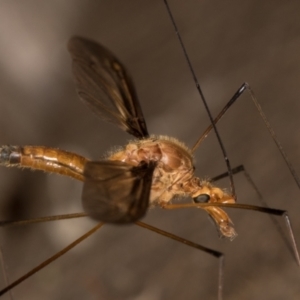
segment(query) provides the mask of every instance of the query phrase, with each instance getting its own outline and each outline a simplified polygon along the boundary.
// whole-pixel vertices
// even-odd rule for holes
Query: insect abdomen
[[[28,168],[38,170],[42,170],[46,172],[51,172],[69,176],[79,180],[83,180],[83,171],[84,165],[87,160],[83,157],[66,151],[49,148],[41,146],[22,146],[24,147],[7,145],[0,147],[0,165],[3,165],[7,167],[21,167]]]

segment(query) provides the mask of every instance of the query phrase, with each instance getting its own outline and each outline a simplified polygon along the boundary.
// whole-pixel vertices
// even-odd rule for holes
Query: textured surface
[[[78,100],[72,79],[70,61],[66,48],[67,41],[72,35],[79,34],[99,41],[113,51],[128,68],[134,80],[150,133],[171,135],[191,146],[209,123],[176,38],[162,1],[83,1],[10,1],[0,2],[0,144],[42,145],[57,147],[96,159],[115,145],[122,145],[130,137],[111,125],[100,121]],[[300,22],[299,15],[300,1],[232,1],[228,2],[191,0],[183,2],[169,0],[184,42],[210,107],[215,116],[243,81],[249,81],[295,168],[300,172],[299,142]],[[97,234],[14,290],[14,299],[144,299],[216,299],[217,260],[206,255],[134,226],[122,227],[105,226]],[[239,235],[233,242],[219,240],[215,229],[201,210],[166,211],[151,210],[144,220],[153,225],[225,253],[226,257],[224,299],[297,299],[300,292],[300,271],[277,230],[267,215],[245,211],[229,210]],[[244,164],[270,207],[281,208],[289,211],[300,244],[300,193],[269,136],[249,97],[245,94],[220,123],[219,129],[233,166]],[[81,184],[66,178],[34,172],[1,168],[0,176],[1,219],[17,219],[81,211],[80,202]],[[73,220],[1,230],[1,243],[9,280],[14,280],[93,226],[93,221]],[[225,171],[225,164],[215,137],[212,133],[196,152],[197,175],[205,177],[214,176]],[[255,193],[242,174],[236,176],[237,191],[240,203],[259,204]],[[229,187],[225,179],[220,186]]]

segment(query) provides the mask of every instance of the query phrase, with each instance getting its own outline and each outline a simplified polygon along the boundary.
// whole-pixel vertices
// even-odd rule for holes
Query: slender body
[[[205,198],[205,202],[235,203],[233,197],[227,194],[220,189],[212,185],[207,180],[201,180],[193,174],[195,169],[193,162],[193,158],[190,149],[176,139],[164,136],[152,136],[146,139],[132,141],[123,148],[111,153],[107,158],[108,161],[113,161],[122,162],[134,167],[138,167],[142,162],[148,164],[152,162],[156,163],[153,171],[149,202],[151,206],[156,206],[167,207],[171,200],[179,196],[188,196],[195,199],[200,196],[206,195],[210,198]],[[9,167],[17,167],[35,169],[68,176],[78,180],[84,181],[84,169],[85,165],[89,160],[79,155],[58,149],[48,148],[41,146],[26,146],[22,147],[16,146],[4,146],[0,148],[0,164]],[[206,207],[205,209],[213,218],[221,235],[233,239],[236,235],[233,225],[227,214],[220,207]]]
[[[213,186],[206,180],[201,180],[193,174],[195,169],[191,150],[176,139],[163,136],[150,136],[146,124],[131,78],[123,64],[108,49],[93,41],[79,37],[73,37],[67,45],[73,61],[73,72],[78,95],[81,100],[103,119],[112,123],[136,138],[124,147],[109,154],[105,160],[97,161],[91,161],[79,155],[62,150],[37,146],[1,146],[0,151],[0,164],[9,167],[17,167],[35,169],[65,175],[84,182],[82,196],[82,202],[85,212],[93,218],[104,222],[117,223],[133,223],[144,216],[149,206],[159,206],[165,208],[170,208],[171,201],[176,197],[188,196],[196,203],[213,203],[226,204],[235,203],[234,197]],[[203,205],[201,208],[208,212],[216,224],[221,236],[233,239],[236,235],[233,225],[229,217],[220,207]]]
[[[225,107],[200,138],[191,150],[176,139],[164,136],[150,136],[146,124],[132,81],[124,66],[108,49],[93,41],[79,37],[73,37],[69,42],[68,46],[73,62],[73,72],[79,98],[101,118],[114,124],[136,138],[125,146],[109,153],[105,159],[98,161],[93,161],[74,153],[62,150],[40,146],[0,146],[0,165],[7,167],[15,167],[26,168],[64,175],[83,182],[82,203],[85,213],[49,217],[27,220],[20,223],[30,223],[84,216],[89,216],[101,222],[90,231],[1,290],[0,296],[8,291],[74,247],[101,227],[104,222],[124,224],[134,222],[138,225],[219,258],[218,300],[222,300],[223,258],[222,253],[202,246],[143,223],[139,221],[151,206],[157,206],[167,209],[194,207],[203,209],[212,217],[221,236],[232,240],[236,235],[233,225],[228,215],[221,207],[231,207],[284,216],[297,262],[300,266],[300,261],[297,247],[288,215],[285,211],[249,205],[235,204],[235,197],[214,186],[206,180],[200,180],[194,173],[195,169],[192,154],[234,101],[246,90],[250,92],[252,99],[256,103],[255,97],[247,84],[242,85]],[[193,203],[170,203],[176,198],[188,197]],[[269,129],[269,125],[257,104],[255,105]],[[21,222],[5,221],[1,225],[13,224]],[[227,175],[232,176],[232,171],[229,167]]]

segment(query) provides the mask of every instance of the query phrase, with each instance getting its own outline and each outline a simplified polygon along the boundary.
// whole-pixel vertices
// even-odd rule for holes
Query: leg
[[[291,163],[286,154],[273,129],[272,128],[257,99],[249,84],[244,82],[242,85],[217,116],[213,121],[213,122],[203,133],[192,148],[193,153],[196,149],[203,141],[218,122],[224,115],[231,106],[243,93],[245,90],[249,93],[252,100],[265,125],[267,128],[271,136],[282,156],[294,180],[300,189],[300,179]],[[232,173],[228,168],[228,175],[231,179]]]
[[[169,209],[190,208],[192,207],[201,208],[205,210],[205,208],[210,207],[215,207],[236,208],[256,211],[268,214],[281,216],[284,218],[291,242],[291,245],[293,249],[294,255],[298,265],[300,266],[300,260],[299,253],[294,234],[291,224],[291,222],[287,212],[283,210],[275,209],[264,207],[257,206],[244,204],[240,204],[234,203],[236,204],[222,203],[184,203],[180,204],[167,204],[162,208]]]
[[[104,225],[103,223],[99,223],[93,228],[85,234],[54,255],[46,260],[36,267],[31,270],[30,271],[19,278],[0,291],[0,296],[3,295],[28,278],[51,263],[55,260],[62,256],[69,251],[88,237],[92,235],[94,233]]]
[[[243,172],[244,175],[249,184],[250,184],[255,191],[262,206],[268,208],[268,205],[264,199],[258,188],[252,179],[250,175],[246,170],[243,164],[238,166],[232,169],[232,174],[234,175]],[[273,223],[280,235],[286,245],[293,255],[294,251],[291,247],[290,243],[287,238],[285,233],[283,232],[282,228],[279,223],[277,218],[272,214],[269,214],[270,217]],[[211,180],[212,182],[220,180],[220,179],[228,177],[228,172],[225,172],[221,174],[212,178]]]
[[[214,121],[207,102],[205,98],[193,67],[182,39],[178,29],[174,18],[168,3],[167,0],[164,0],[165,5],[171,21],[172,23],[178,39],[185,58],[191,73],[198,92],[206,111],[211,123],[211,129],[213,128],[217,138],[219,144],[229,173],[231,189],[231,194],[232,194],[234,198],[236,198],[235,189],[233,179],[233,177],[231,173],[231,168],[229,159],[222,141],[216,126],[217,121]],[[197,147],[197,146],[198,141],[195,146],[192,148],[192,153]],[[199,143],[200,144],[201,140]]]
[[[215,257],[219,260],[218,282],[218,298],[216,299],[221,300],[223,297],[223,286],[224,254],[222,253],[211,249],[192,242],[190,241],[162,230],[139,221],[135,224],[143,228],[145,228],[156,233],[179,242],[183,244],[201,251],[206,252],[206,253]]]
[[[71,214],[59,215],[43,217],[30,219],[26,220],[22,220],[14,221],[12,220],[0,221],[0,227],[13,226],[21,225],[25,225],[29,224],[46,222],[51,221],[62,220],[76,218],[85,217],[89,216],[85,213],[75,213]]]
[[[229,176],[229,173],[227,172],[225,172],[212,178],[210,181],[213,182],[220,180]],[[232,174],[234,175],[239,173],[245,171],[244,166],[242,165],[240,165],[236,167],[231,170]]]
[[[245,89],[244,84],[245,86],[245,82],[238,90],[234,95],[224,107],[218,115],[213,121],[213,123],[208,126],[206,130],[205,130],[192,148],[192,151],[193,153],[204,140],[208,135],[214,127],[225,114],[228,110],[242,94],[243,93]]]
[[[8,286],[9,284],[9,280],[7,272],[7,266],[6,266],[3,254],[2,247],[0,247],[0,259],[2,268],[2,272],[4,280],[5,285]],[[12,300],[13,300],[12,292],[13,291],[9,290],[9,298]]]
[[[223,280],[224,260],[224,255],[220,252],[211,249],[200,245],[157,228],[139,221],[135,224],[139,226],[164,236],[196,249],[204,252],[215,257],[219,259],[218,284],[218,300],[222,299]],[[0,290],[0,295],[1,295],[9,291],[17,285],[31,276],[73,248],[77,245],[82,241],[92,234],[104,224],[98,224],[96,227],[84,235],[62,250],[30,271],[14,282],[1,291]],[[76,214],[71,214],[55,216],[43,217],[35,219],[26,220],[20,221],[1,221],[0,226],[12,226],[21,225],[44,222],[51,221],[74,218],[83,217],[88,216],[84,213],[74,213]]]

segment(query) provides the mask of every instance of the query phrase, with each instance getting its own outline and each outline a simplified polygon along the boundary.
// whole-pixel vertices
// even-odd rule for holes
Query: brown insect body
[[[148,138],[131,142],[121,150],[114,153],[107,158],[111,160],[121,161],[133,166],[137,166],[142,162],[155,162],[156,166],[153,173],[150,197],[149,201],[152,206],[157,205],[164,207],[173,199],[177,196],[189,196],[196,199],[199,195],[209,195],[208,203],[235,203],[233,197],[227,194],[219,188],[215,187],[205,180],[201,180],[194,175],[194,166],[192,153],[188,147],[176,139],[166,136],[151,136]],[[221,235],[233,239],[236,235],[232,222],[225,211],[218,207],[208,207],[204,208],[213,218],[216,223],[217,227],[220,231]]]
[[[78,180],[83,180],[83,170],[87,159],[77,154],[62,150],[41,146],[14,146],[6,145],[1,147],[0,148],[0,164],[9,167],[16,167],[29,168],[35,170],[40,170],[51,173],[55,173],[68,176]]]
[[[39,146],[1,146],[0,151],[0,165],[30,168],[68,176],[84,182],[82,197],[83,208],[92,217],[103,222],[116,223],[131,223],[137,221],[145,215],[149,205],[172,209],[170,202],[177,196],[189,196],[201,207],[200,202],[225,204],[230,203],[235,203],[235,198],[209,183],[194,176],[194,169],[192,151],[176,139],[164,136],[149,136],[141,108],[130,76],[120,61],[106,48],[90,40],[79,37],[73,37],[69,43],[69,50],[73,60],[73,70],[79,97],[100,117],[115,124],[123,130],[135,136],[137,140],[130,142],[122,149],[110,154],[105,160],[97,161],[91,161],[77,154],[61,150]],[[233,225],[227,214],[220,207],[212,206],[201,206],[206,211],[210,215],[216,224],[221,236],[233,239],[236,235]]]
[[[237,235],[228,214],[220,207],[227,207],[244,209],[283,216],[287,225],[297,263],[300,265],[298,250],[287,213],[281,210],[235,203],[235,192],[232,175],[244,169],[243,165],[232,170],[221,140],[219,140],[229,172],[214,177],[213,182],[228,175],[231,179],[231,194],[227,194],[224,190],[214,186],[207,180],[201,180],[194,175],[195,168],[193,158],[194,151],[213,128],[217,136],[219,136],[215,126],[228,109],[246,89],[249,92],[260,114],[288,165],[295,180],[297,179],[261,110],[248,84],[244,83],[214,120],[210,115],[211,123],[191,150],[177,139],[165,136],[149,136],[142,110],[130,75],[124,66],[112,52],[94,41],[80,37],[73,37],[69,42],[68,47],[73,63],[73,71],[77,92],[80,99],[103,120],[110,122],[137,138],[123,147],[111,152],[103,160],[93,161],[74,153],[58,149],[41,146],[0,146],[0,166],[26,168],[67,176],[83,182],[82,203],[85,213],[81,213],[47,217],[21,221],[3,221],[1,226],[33,223],[89,216],[101,222],[91,230],[56,254],[39,265],[0,291],[0,296],[64,254],[99,229],[104,223],[132,223],[199,250],[218,258],[219,262],[218,291],[218,299],[222,300],[224,255],[218,251],[210,249],[139,221],[146,213],[149,207],[156,206],[167,209],[194,207],[203,209],[211,216],[221,236],[233,240]],[[185,197],[193,203],[171,203],[177,197]],[[206,107],[207,105],[193,70],[190,66],[198,90]],[[171,15],[170,15],[181,43],[181,38]],[[245,172],[249,182],[257,190],[250,178]],[[190,63],[183,45],[182,46],[188,63]]]

